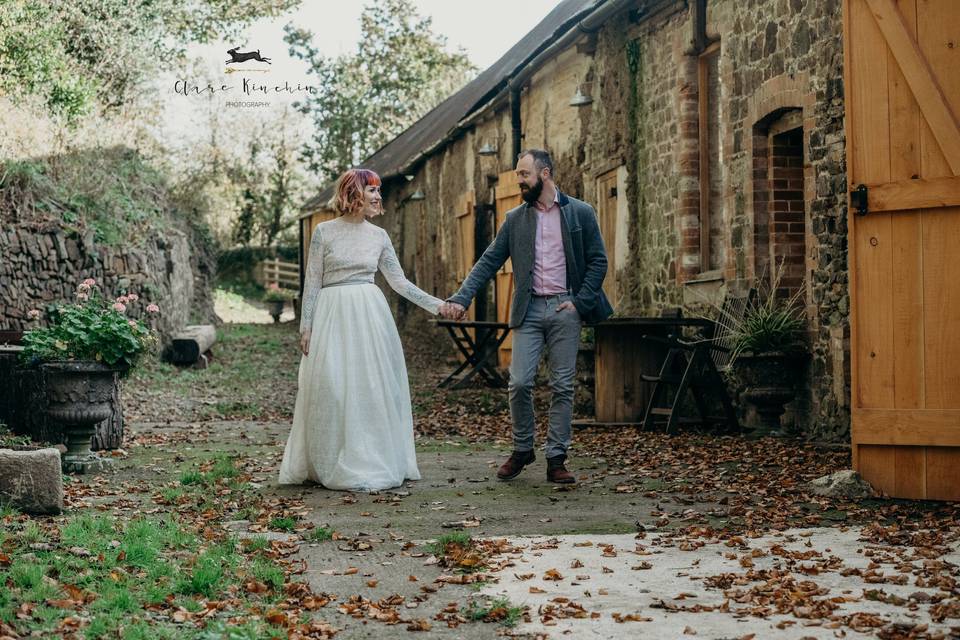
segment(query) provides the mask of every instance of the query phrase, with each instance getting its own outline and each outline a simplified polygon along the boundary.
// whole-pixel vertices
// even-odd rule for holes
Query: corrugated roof
[[[580,18],[602,4],[606,0],[562,0],[545,18],[496,62],[457,92],[441,103],[363,162],[363,166],[375,171],[385,178],[396,176],[419,155],[441,143],[455,132],[458,122],[491,99],[501,90],[512,75],[553,41],[574,26]],[[333,185],[329,185],[303,206],[304,210],[313,210],[333,196]]]

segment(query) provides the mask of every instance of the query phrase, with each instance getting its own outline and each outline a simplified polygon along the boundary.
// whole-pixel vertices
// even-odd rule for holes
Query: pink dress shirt
[[[567,293],[566,264],[562,236],[561,214],[557,192],[551,207],[546,208],[538,200],[534,205],[537,212],[537,222],[533,279],[533,295],[555,295]]]

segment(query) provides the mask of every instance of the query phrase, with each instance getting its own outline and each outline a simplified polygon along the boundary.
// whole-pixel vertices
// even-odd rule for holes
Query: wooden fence
[[[261,262],[257,270],[259,278],[264,286],[268,286],[272,284],[276,284],[281,287],[299,291],[300,281],[299,265],[291,262],[287,262],[277,259],[268,259]]]

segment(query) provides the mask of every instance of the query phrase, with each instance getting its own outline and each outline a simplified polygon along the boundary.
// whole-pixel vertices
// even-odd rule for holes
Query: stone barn
[[[657,315],[663,307],[721,301],[728,289],[752,286],[757,277],[769,277],[771,263],[786,262],[783,285],[804,289],[813,355],[808,384],[795,412],[804,430],[818,438],[844,437],[849,425],[849,346],[846,250],[846,179],[844,170],[842,10],[840,0],[685,1],[681,0],[564,0],[500,60],[365,162],[385,178],[386,225],[410,276],[424,289],[445,296],[455,289],[495,231],[498,215],[520,202],[511,171],[520,148],[545,147],[554,154],[559,188],[595,205],[611,262],[605,287],[619,315]],[[482,318],[507,317],[509,273],[503,273],[485,303],[470,308]],[[334,214],[326,208],[330,188],[306,204],[302,225],[303,242],[308,244],[313,225]]]

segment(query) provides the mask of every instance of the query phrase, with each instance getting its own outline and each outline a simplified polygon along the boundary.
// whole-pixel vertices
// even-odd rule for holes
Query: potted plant
[[[803,300],[804,290],[802,286],[791,295],[784,294],[780,286],[782,265],[772,283],[749,299],[741,318],[724,318],[720,322],[728,322],[731,335],[731,359],[733,371],[745,388],[743,398],[756,409],[761,424],[753,431],[757,435],[777,434],[781,427],[781,418],[788,403],[794,399],[809,355],[806,340],[806,321]]]
[[[268,287],[263,297],[263,301],[267,303],[269,313],[273,318],[275,323],[279,322],[281,317],[285,304],[293,299],[294,293],[288,289],[282,288],[276,283],[271,283]]]
[[[35,326],[24,333],[21,357],[25,363],[41,367],[48,404],[46,411],[49,417],[63,425],[67,441],[67,451],[63,458],[64,471],[83,473],[104,468],[106,462],[90,450],[91,439],[97,424],[111,416],[110,401],[117,378],[126,376],[145,353],[157,344],[157,334],[141,319],[134,319],[127,315],[130,306],[142,303],[136,293],[127,293],[113,300],[102,295],[94,279],[88,278],[79,285],[74,303],[54,305],[48,308],[48,326]],[[37,323],[42,315],[38,309],[31,309],[26,316]],[[159,306],[147,303],[144,307],[147,314],[159,313]]]

